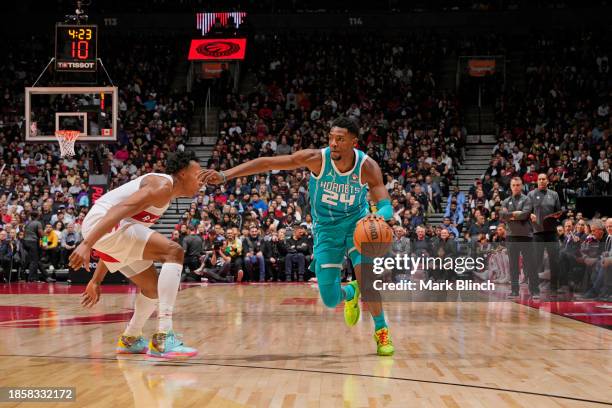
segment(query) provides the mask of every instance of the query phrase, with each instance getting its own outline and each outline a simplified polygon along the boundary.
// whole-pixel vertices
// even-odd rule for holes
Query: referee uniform
[[[549,264],[551,273],[550,280],[550,289],[552,293],[557,290],[559,286],[559,273],[558,269],[559,247],[559,243],[556,231],[557,220],[553,218],[544,218],[549,215],[561,210],[561,206],[558,194],[554,191],[547,188],[543,189],[536,189],[531,191],[528,195],[533,206],[533,212],[536,217],[536,221],[533,225],[534,233],[533,238],[535,272],[538,273],[542,270],[544,251],[548,253]]]
[[[518,296],[519,290],[519,258],[522,253],[523,259],[523,268],[528,279],[529,283],[529,288],[531,295],[536,295],[539,293],[538,276],[534,266],[534,258],[532,244],[532,228],[530,217],[532,210],[532,204],[527,195],[521,194],[514,196],[510,196],[503,201],[500,216],[503,221],[507,223],[507,243],[511,280],[512,296]],[[519,217],[513,217],[513,212],[520,212]]]

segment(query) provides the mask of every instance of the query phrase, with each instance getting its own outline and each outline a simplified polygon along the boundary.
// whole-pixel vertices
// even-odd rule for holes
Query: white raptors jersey
[[[100,197],[89,212],[94,213],[101,211],[108,212],[114,206],[127,199],[139,190],[141,182],[145,177],[154,176],[160,176],[168,179],[173,183],[173,179],[171,175],[160,173],[148,173],[108,192]],[[148,227],[154,224],[164,213],[171,203],[169,202],[162,207],[149,206],[144,210],[124,220],[126,222],[135,222]]]

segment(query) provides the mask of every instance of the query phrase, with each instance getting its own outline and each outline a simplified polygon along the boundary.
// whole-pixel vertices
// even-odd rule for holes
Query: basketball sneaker
[[[359,303],[360,291],[359,286],[357,280],[353,280],[348,284],[354,288],[354,295],[351,300],[345,301],[344,308],[344,314],[345,322],[347,326],[351,327],[355,325],[359,319],[360,315],[360,308]]]
[[[147,341],[143,336],[131,336],[121,335],[117,341],[116,350],[116,354],[146,354],[148,350]]]
[[[384,327],[376,331],[375,330],[374,338],[377,344],[377,354],[380,356],[390,356],[394,354],[394,347],[391,339],[390,338],[388,327]]]
[[[160,358],[188,358],[197,355],[198,351],[194,348],[185,346],[181,340],[174,331],[170,331],[164,332],[155,333],[151,338],[148,352],[146,356]]]

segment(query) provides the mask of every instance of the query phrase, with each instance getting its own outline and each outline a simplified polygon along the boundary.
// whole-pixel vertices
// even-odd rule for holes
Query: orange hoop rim
[[[80,136],[80,132],[75,130],[58,130],[55,132],[55,136],[59,139],[70,141],[76,140]]]

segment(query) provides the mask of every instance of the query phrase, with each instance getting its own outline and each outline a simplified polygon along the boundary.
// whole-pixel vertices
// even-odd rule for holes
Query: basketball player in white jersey
[[[192,197],[199,191],[201,168],[193,152],[178,152],[168,157],[166,168],[167,174],[149,173],[135,179],[105,194],[98,199],[85,218],[82,225],[83,241],[70,256],[70,268],[77,269],[84,267],[88,270],[91,250],[95,250],[100,258],[98,266],[83,296],[83,306],[90,307],[99,301],[101,283],[107,271],[113,272],[120,271],[141,289],[135,301],[134,315],[118,341],[116,352],[126,354],[146,354],[153,357],[170,358],[190,357],[197,354],[197,350],[183,345],[172,330],[172,314],[179,286],[183,264],[184,252],[181,246],[149,228],[163,215],[172,200],[178,197]],[[158,306],[158,329],[148,342],[142,335],[142,327]],[[159,278],[152,261],[163,262]]]

